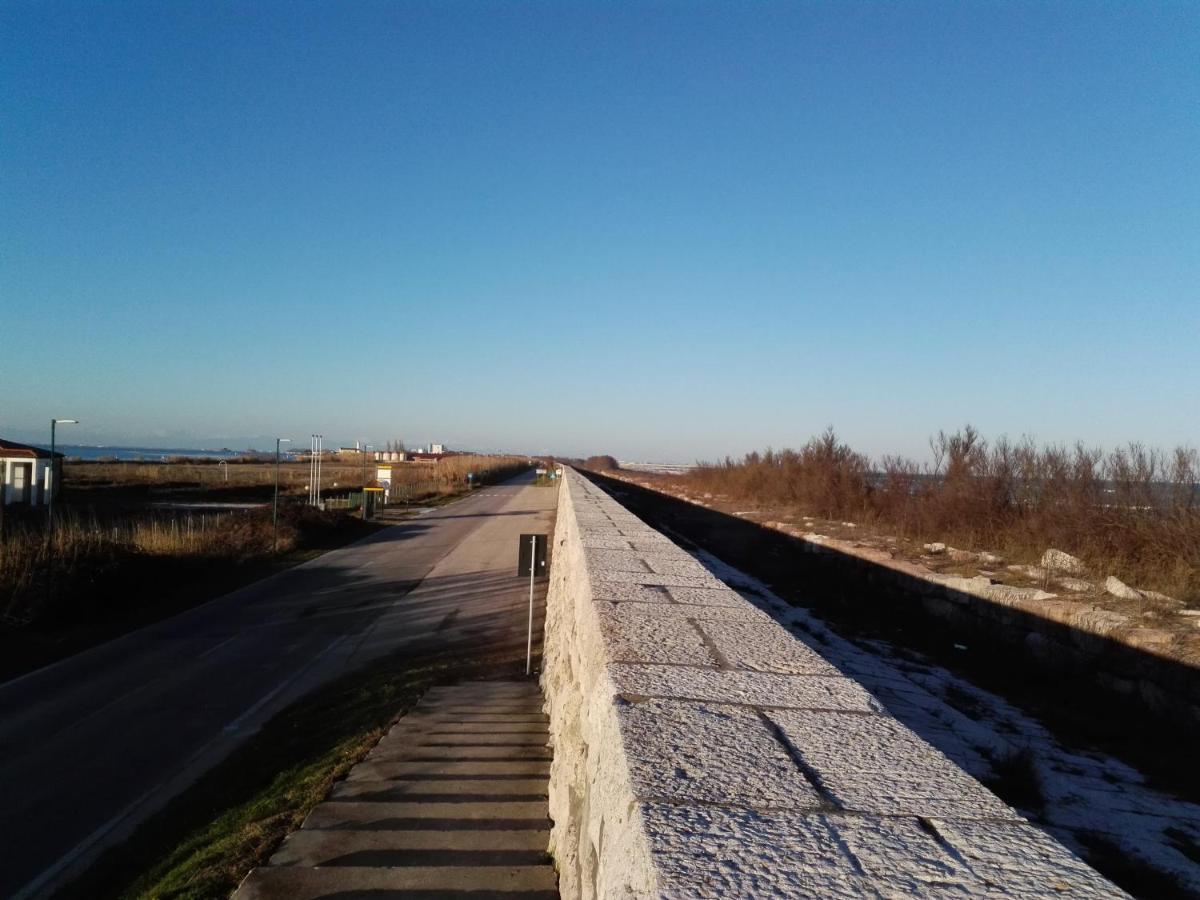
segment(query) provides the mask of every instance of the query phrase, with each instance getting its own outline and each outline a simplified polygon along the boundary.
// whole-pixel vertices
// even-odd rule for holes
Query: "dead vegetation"
[[[68,490],[133,487],[232,490],[274,486],[275,466],[273,460],[238,459],[222,462],[217,460],[196,460],[154,463],[69,461],[64,465],[64,484]],[[321,482],[323,489],[358,488],[375,481],[377,466],[390,466],[393,485],[426,485],[431,493],[448,493],[460,489],[466,483],[467,473],[475,473],[476,482],[507,473],[513,474],[527,467],[527,460],[518,457],[463,454],[445,457],[436,462],[384,462],[327,458],[322,461]],[[281,462],[279,469],[279,483],[282,493],[305,493],[311,478],[309,462]]]
[[[360,524],[342,515],[322,512],[312,507],[293,504],[281,507],[276,539],[269,508],[203,515],[179,514],[103,520],[91,512],[81,513],[68,510],[55,521],[53,550],[41,522],[9,527],[0,541],[0,623],[20,627],[39,621],[74,618],[77,613],[94,612],[98,604],[116,610],[133,599],[140,572],[177,563],[193,576],[207,565],[237,566],[274,556],[276,540],[279,553],[319,546],[343,532],[358,530]],[[169,590],[170,585],[158,585],[159,593]]]
[[[931,439],[932,462],[926,465],[898,456],[886,456],[877,463],[840,441],[831,429],[796,450],[753,452],[741,459],[705,464],[671,481],[689,495],[713,494],[732,502],[786,509],[797,515],[871,525],[912,541],[944,541],[960,547],[991,551],[1013,559],[1037,560],[1048,547],[1060,548],[1082,559],[1095,572],[1114,575],[1128,583],[1190,601],[1200,598],[1200,463],[1194,449],[1181,448],[1168,452],[1133,444],[1107,452],[1077,444],[1072,447],[1000,439],[991,444],[969,425],[953,434],[941,432]]]

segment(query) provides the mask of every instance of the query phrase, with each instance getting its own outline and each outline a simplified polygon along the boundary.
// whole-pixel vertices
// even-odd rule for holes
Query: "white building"
[[[7,505],[19,504],[44,505],[48,503],[54,478],[51,473],[51,455],[49,450],[0,438],[0,474],[3,478],[0,494],[0,503]],[[63,453],[55,453],[54,473],[61,473]]]
[[[431,444],[430,451],[428,451],[432,454],[442,454],[445,452],[444,445],[439,443]]]

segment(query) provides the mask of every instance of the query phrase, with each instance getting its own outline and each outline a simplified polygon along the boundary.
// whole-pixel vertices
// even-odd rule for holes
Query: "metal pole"
[[[277,437],[275,460],[274,481],[273,513],[272,517],[273,533],[273,553],[277,551],[277,528],[278,506],[279,471],[280,457],[280,449],[281,439]]]
[[[65,424],[78,424],[77,420],[67,419],[59,420],[52,417],[51,424],[51,441],[49,467],[49,489],[47,527],[47,601],[52,600],[52,589],[54,554],[54,497],[57,486],[57,479],[55,469],[56,435],[56,425],[61,421]],[[36,488],[36,481],[30,487],[31,496],[35,496]],[[33,467],[34,473],[31,477],[36,478],[36,459]]]
[[[48,517],[47,526],[49,541],[49,551],[52,556],[53,548],[53,504],[56,485],[54,477],[54,458],[56,442],[56,428],[57,420],[52,419],[51,426],[50,468],[51,476],[51,487],[48,506]]]
[[[531,535],[530,582],[528,619],[526,675],[531,675],[531,659],[534,604],[534,578],[536,566],[536,535]]]
[[[51,426],[51,453],[50,457],[51,487],[48,508],[47,531],[47,570],[46,601],[48,607],[52,603],[53,597],[52,587],[53,575],[53,559],[54,547],[53,524],[53,502],[56,485],[53,474],[55,443],[56,420],[52,419]],[[31,492],[37,488],[35,483]]]
[[[319,508],[321,501],[321,483],[323,455],[323,435],[318,434],[317,468],[316,487],[316,504]]]
[[[315,464],[315,435],[310,433],[310,456],[309,460],[310,466],[308,493],[307,501],[310,506],[313,504],[314,466]]]

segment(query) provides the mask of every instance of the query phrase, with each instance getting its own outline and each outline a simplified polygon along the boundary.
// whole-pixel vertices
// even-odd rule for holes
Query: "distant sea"
[[[160,448],[64,445],[57,445],[55,449],[70,458],[86,460],[113,459],[125,461],[161,461],[170,457],[210,458],[214,459],[231,458],[253,455],[262,455],[260,451],[223,449],[219,450],[205,450],[182,448]]]

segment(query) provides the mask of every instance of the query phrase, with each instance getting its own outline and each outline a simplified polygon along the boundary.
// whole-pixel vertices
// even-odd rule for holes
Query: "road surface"
[[[525,476],[391,527],[215,601],[0,686],[0,897],[40,897],[62,884],[224,756],[274,714],[316,686],[410,642],[509,639],[525,634],[529,581],[515,576],[518,534],[551,532],[558,490],[531,486]]]

